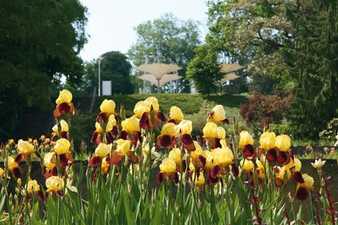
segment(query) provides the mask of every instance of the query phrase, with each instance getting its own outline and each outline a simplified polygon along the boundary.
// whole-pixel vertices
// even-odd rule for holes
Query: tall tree
[[[117,51],[113,51],[105,53],[101,56],[100,68],[101,66],[101,80],[108,80],[112,81],[112,94],[126,94],[133,93],[134,87],[132,82],[131,71],[132,66],[128,60],[127,56]],[[85,64],[85,70],[83,78],[83,81],[79,90],[79,95],[90,96],[93,94],[93,91],[97,91],[98,83],[98,60],[94,60]]]
[[[295,134],[318,139],[318,133],[335,114],[338,106],[338,82],[337,77],[338,69],[338,50],[337,28],[338,24],[337,15],[337,1],[310,0],[306,1],[262,0],[253,1],[245,0],[214,0],[209,2],[209,17],[210,31],[207,37],[207,44],[247,65],[250,73],[254,75],[264,76],[274,81],[274,88],[295,93],[295,100],[289,118],[293,123]]]
[[[217,52],[209,49],[207,45],[202,45],[196,48],[196,54],[194,58],[190,62],[188,66],[187,72],[188,78],[192,79],[199,93],[208,94],[217,92],[218,88],[217,82],[221,79],[221,76],[218,63],[217,62]]]
[[[134,88],[131,82],[131,75],[130,77],[131,69],[131,65],[128,60],[127,56],[119,52],[113,51],[112,52],[108,52],[102,55],[102,60],[101,64],[102,72],[102,79],[112,80],[112,92],[115,93],[123,94],[132,93]]]
[[[48,107],[50,103],[50,97],[52,93],[52,87],[56,87],[60,82],[61,79],[64,75],[70,83],[75,83],[79,81],[82,73],[82,60],[77,56],[86,41],[84,27],[86,22],[85,9],[78,0],[62,0],[58,1],[50,0],[32,0],[30,1],[18,0],[9,1],[1,0],[0,15],[0,103],[0,136],[4,137],[9,136],[23,129],[19,127],[23,115],[30,109],[40,109]]]
[[[152,21],[148,21],[137,26],[135,29],[137,33],[138,37],[136,44],[132,46],[128,53],[129,57],[136,66],[140,65],[144,63],[175,63],[182,67],[180,74],[185,79],[185,74],[187,65],[194,55],[194,49],[200,42],[198,24],[192,20],[184,21],[179,20],[171,14],[166,14],[160,18]],[[181,92],[189,91],[189,80],[183,79],[181,85]]]

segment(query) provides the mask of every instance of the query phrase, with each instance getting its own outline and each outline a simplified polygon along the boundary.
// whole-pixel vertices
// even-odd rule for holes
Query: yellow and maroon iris
[[[173,123],[178,124],[184,119],[184,115],[182,111],[179,107],[175,106],[173,106],[170,108],[169,117],[169,122],[175,122]]]
[[[221,105],[216,105],[211,111],[209,114],[208,121],[217,123],[221,123],[228,122],[228,121],[225,116],[225,111],[223,106]]]
[[[256,152],[253,145],[254,144],[254,140],[252,136],[246,131],[241,131],[240,134],[239,147],[242,151],[243,157],[247,159],[252,159],[256,156]]]
[[[47,177],[46,182],[47,192],[54,193],[61,193],[63,191],[64,187],[64,181],[61,177],[57,176],[52,176],[48,178]]]
[[[59,95],[55,102],[57,104],[53,114],[55,118],[59,118],[61,116],[65,114],[73,114],[75,113],[75,109],[73,104],[72,103],[72,98],[73,98],[72,94],[69,90],[65,89],[61,91],[60,90]]]
[[[300,200],[304,200],[308,197],[309,193],[310,192],[312,191],[314,183],[314,180],[310,175],[306,174],[302,174],[302,182],[300,182],[297,184],[296,191],[296,197]]]
[[[173,146],[175,143],[175,139],[177,134],[176,125],[173,123],[169,122],[169,123],[164,124],[161,130],[161,134],[158,136],[157,141],[158,146],[164,147],[167,148]]]

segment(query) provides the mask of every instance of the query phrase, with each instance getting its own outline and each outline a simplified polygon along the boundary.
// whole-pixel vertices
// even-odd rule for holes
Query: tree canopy
[[[46,108],[50,103],[50,97],[52,93],[52,87],[57,87],[63,76],[71,83],[75,83],[80,80],[82,73],[82,60],[77,56],[86,41],[86,36],[84,28],[86,21],[86,9],[76,0],[62,0],[58,1],[46,0],[34,0],[28,1],[20,0],[6,1],[2,0],[0,10],[0,73],[1,77],[0,82],[0,125],[1,123],[0,135],[4,136],[17,130],[22,116],[27,108]]]
[[[294,134],[318,139],[318,133],[335,114],[338,107],[338,66],[337,5],[336,1],[311,0],[307,1],[261,0],[253,1],[245,0],[241,1],[233,0],[214,0],[209,2],[209,31],[206,41],[209,46],[220,54],[226,55],[246,66],[249,73],[254,78],[263,76],[269,81],[273,81],[274,89],[279,91],[290,92],[294,94],[294,103],[287,118],[292,121],[294,128]]]
[[[127,53],[132,63],[138,66],[144,63],[174,63],[179,65],[182,69],[179,74],[184,77],[187,65],[194,55],[194,48],[200,44],[198,24],[192,20],[184,21],[179,20],[171,14],[166,14],[160,18],[140,24],[135,28],[138,37],[136,42]],[[181,91],[186,91],[189,85],[188,81],[183,80]]]
[[[202,45],[196,48],[196,54],[194,58],[190,62],[188,66],[187,72],[188,78],[193,80],[195,85],[198,92],[206,94],[214,93],[218,90],[217,82],[221,79],[221,75],[219,70],[219,66],[217,62],[217,52],[210,50],[207,45]]]

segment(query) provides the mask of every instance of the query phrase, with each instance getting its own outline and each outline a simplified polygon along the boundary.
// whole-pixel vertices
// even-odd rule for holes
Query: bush
[[[334,118],[327,124],[327,128],[325,130],[321,131],[319,135],[321,139],[327,141],[331,143],[334,143],[336,140],[338,136],[338,118]]]
[[[292,96],[290,95],[284,97],[276,95],[264,95],[258,92],[254,92],[252,96],[248,100],[248,101],[240,106],[240,113],[248,125],[252,126],[256,130],[262,130],[268,127],[272,123],[280,122],[284,117],[291,104]]]

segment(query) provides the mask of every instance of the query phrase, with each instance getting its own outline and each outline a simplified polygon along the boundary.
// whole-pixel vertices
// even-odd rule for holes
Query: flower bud
[[[170,120],[174,120],[177,123],[181,122],[184,118],[183,112],[182,111],[179,107],[175,106],[172,106],[170,109],[169,116]]]
[[[168,135],[174,137],[176,136],[176,126],[175,124],[170,122],[171,123],[168,123],[164,124],[161,130],[161,135]]]
[[[116,141],[117,145],[116,150],[123,154],[123,155],[127,155],[130,150],[131,152],[131,141],[129,140],[119,139]]]
[[[203,131],[203,137],[208,139],[208,138],[212,139],[213,138],[217,138],[218,136],[217,129],[217,125],[215,123],[211,122],[206,122],[208,123],[204,126]]]
[[[48,178],[47,177],[46,182],[47,192],[50,192],[55,193],[63,190],[64,186],[64,181],[61,177],[57,176],[52,176]]]
[[[240,162],[240,163],[242,171],[246,173],[252,172],[254,168],[254,163],[250,160],[245,159]]]
[[[108,145],[104,143],[101,143],[96,147],[94,155],[97,156],[101,158],[103,158],[107,156],[111,151],[111,145]]]
[[[69,141],[68,140],[64,138],[61,138],[57,140],[55,145],[54,148],[54,152],[58,155],[60,155],[70,153],[70,149],[71,145]]]
[[[116,105],[114,101],[112,100],[105,99],[105,101],[104,99],[100,106],[100,111],[103,113],[109,114],[113,114],[115,113],[115,109]]]
[[[27,184],[27,192],[30,194],[32,194],[40,191],[40,186],[36,180],[29,180]]]
[[[132,133],[139,132],[140,130],[139,119],[138,119],[134,116],[131,117],[126,119],[122,121],[121,126],[122,126],[122,130],[127,132],[128,133]]]
[[[167,158],[163,160],[159,167],[160,167],[160,172],[166,174],[171,174],[176,172],[176,165],[175,161],[169,158]]]
[[[239,148],[243,149],[246,145],[252,145],[254,144],[254,140],[250,134],[248,133],[250,132],[245,131],[241,131],[240,133]]]
[[[63,90],[59,92],[59,95],[57,99],[56,100],[56,104],[58,105],[64,103],[68,103],[68,104],[72,102],[72,94],[69,90],[65,89],[63,89]]]
[[[146,103],[148,102],[142,101],[140,101],[136,103],[134,107],[134,113],[137,118],[141,118],[142,116],[145,112],[150,112],[150,104]]]
[[[158,112],[159,110],[159,106],[158,99],[156,97],[152,96],[151,96],[147,98],[146,97],[145,102],[150,105],[150,107],[153,111]]]
[[[182,120],[177,126],[177,131],[182,135],[186,134],[191,135],[192,129],[192,121],[188,120]]]
[[[219,122],[221,122],[225,120],[226,119],[225,115],[225,111],[223,106],[221,105],[216,105],[212,110],[210,114],[212,116],[210,116],[212,120],[218,123]]]
[[[30,143],[26,141],[20,140],[18,142],[18,149],[19,153],[27,155],[29,155],[35,151],[34,147],[35,146]]]
[[[259,141],[260,145],[260,147],[267,151],[268,150],[273,149],[275,146],[276,136],[274,132],[264,132],[260,137]]]
[[[173,148],[169,153],[168,158],[174,160],[177,166],[180,166],[182,162],[181,150],[178,148]]]
[[[291,144],[291,138],[287,135],[279,135],[276,137],[276,141],[275,144],[277,148],[281,151],[286,152],[290,150]]]

